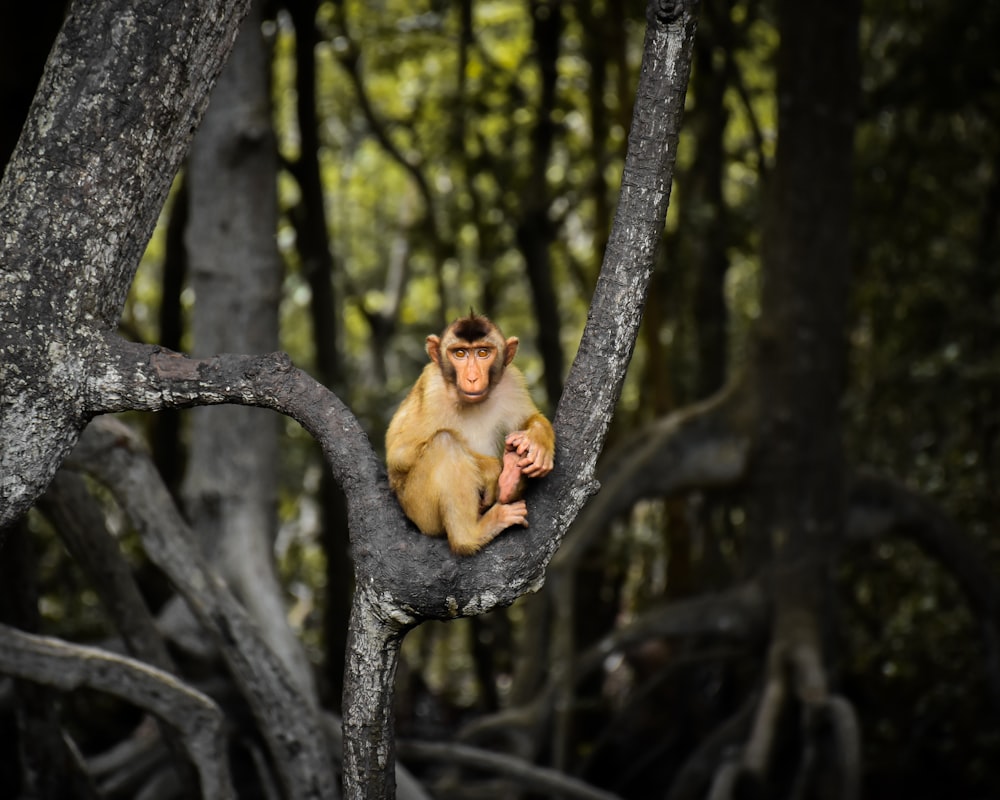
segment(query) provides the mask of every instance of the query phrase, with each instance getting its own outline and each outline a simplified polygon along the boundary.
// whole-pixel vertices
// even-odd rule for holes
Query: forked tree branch
[[[595,488],[594,472],[633,351],[666,215],[692,53],[696,3],[651,1],[649,5],[647,33],[619,205],[583,337],[554,420],[560,440],[556,469],[530,498],[533,527],[501,537],[472,560],[453,557],[444,542],[416,535],[390,496],[382,468],[354,418],[335,397],[299,371],[273,357],[220,356],[215,359],[190,360],[106,337],[90,374],[90,412],[230,402],[267,406],[291,415],[317,436],[347,497],[358,588],[352,622],[348,672],[358,679],[345,696],[345,781],[348,797],[387,798],[393,794],[394,738],[390,708],[397,642],[407,628],[423,619],[470,615],[507,605],[539,584],[570,523]]]
[[[224,356],[200,361],[126,343],[112,335],[130,280],[169,186],[248,4],[247,0],[162,3],[145,0],[103,0],[97,6],[76,2],[58,41],[23,136],[0,187],[0,212],[6,224],[0,262],[5,298],[0,335],[0,527],[14,520],[38,497],[93,415],[110,411],[231,402],[274,408],[299,420],[318,438],[349,502],[353,553],[362,600],[353,636],[386,643],[419,620],[475,614],[506,605],[538,585],[567,528],[595,487],[594,471],[632,353],[666,213],[693,44],[696,2],[650,1],[644,54],[619,206],[583,338],[555,417],[561,444],[557,469],[531,497],[533,527],[501,537],[473,560],[452,557],[445,542],[421,536],[404,519],[388,488],[384,471],[358,423],[337,398],[277,356]],[[389,797],[393,764],[391,718],[363,716],[390,702],[393,664],[386,663],[367,685],[355,687],[370,694],[355,724],[381,746],[348,748],[347,767],[354,797]],[[202,621],[225,640],[238,613],[212,592],[213,579],[198,567],[197,553],[185,552],[172,577],[202,601],[210,601]],[[285,746],[292,770],[317,758],[318,740],[294,737],[278,716],[265,721],[277,747]],[[333,796],[326,767],[319,769],[296,796]],[[249,677],[257,673],[245,641],[237,639],[227,653]],[[95,41],[105,42],[102,81],[95,81],[88,57]],[[180,558],[170,542],[153,539],[146,544],[165,558]],[[269,672],[272,689],[287,686],[281,672]],[[210,607],[228,612],[213,618]]]

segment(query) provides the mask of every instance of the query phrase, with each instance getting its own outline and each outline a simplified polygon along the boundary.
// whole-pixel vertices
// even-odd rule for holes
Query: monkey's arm
[[[516,465],[526,477],[537,478],[545,476],[553,469],[554,463],[555,437],[554,431],[548,420],[540,412],[536,412],[526,420],[523,430],[514,431],[505,438],[507,450],[516,452],[520,458]]]

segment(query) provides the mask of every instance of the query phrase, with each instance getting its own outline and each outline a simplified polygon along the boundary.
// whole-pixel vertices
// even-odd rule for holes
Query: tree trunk
[[[549,249],[553,242],[555,228],[547,215],[549,210],[547,173],[555,132],[555,124],[551,115],[556,106],[555,99],[560,36],[563,26],[561,0],[533,0],[531,7],[533,18],[533,39],[541,74],[541,95],[537,109],[538,116],[533,129],[530,172],[523,193],[523,212],[517,226],[517,241],[525,260],[526,271],[531,288],[535,319],[539,321],[538,340],[539,349],[545,368],[545,385],[549,406],[555,406],[561,394],[564,359],[559,338],[560,324]]]
[[[348,656],[344,679],[344,797],[362,800],[395,797],[395,734],[393,697],[400,645],[406,630],[416,621],[399,614],[396,619],[385,615],[385,605],[374,600],[365,587],[359,587],[354,596],[348,638]]]
[[[343,377],[339,343],[340,331],[338,300],[334,285],[334,265],[330,250],[326,206],[321,174],[319,126],[316,107],[316,47],[319,39],[316,27],[317,0],[297,0],[288,4],[296,34],[296,74],[297,116],[302,152],[293,169],[301,191],[300,208],[293,215],[302,267],[309,284],[316,376],[327,386],[337,392],[342,390]],[[326,558],[326,580],[323,622],[325,689],[333,706],[339,707],[344,686],[343,677],[353,581],[346,505],[342,491],[334,482],[329,470],[324,469],[319,491],[323,548]]]
[[[788,708],[797,707],[804,725],[802,751],[823,746],[820,732],[835,705],[823,661],[829,625],[831,555],[844,532],[845,495],[840,406],[845,380],[845,335],[849,265],[849,229],[855,99],[858,84],[857,45],[860,4],[853,2],[812,6],[785,0],[779,3],[781,42],[778,60],[779,124],[777,156],[768,191],[763,242],[762,314],[753,367],[760,414],[750,476],[748,511],[758,569],[765,564],[774,612],[774,626],[763,694],[743,761],[744,777],[766,785],[778,768],[771,762]],[[815,797],[852,797],[851,775],[827,774],[802,755],[796,776],[782,775]],[[827,768],[842,761],[818,759]]]
[[[764,224],[762,306],[753,370],[761,401],[753,494],[761,555],[781,560],[816,559],[841,533],[844,495],[841,459],[840,401],[845,381],[845,335],[849,265],[849,229],[855,96],[857,88],[856,43],[859,11],[856,2],[824,7],[821,13],[787,1],[781,5],[781,47],[779,55],[779,138],[776,162],[768,192]]]
[[[207,95],[229,51],[249,0],[182,0],[167,4],[154,0],[104,0],[74,3],[60,32],[17,146],[0,183],[0,216],[5,222],[0,247],[0,530],[22,515],[46,487],[94,411],[88,364],[102,335],[117,327],[128,288],[178,167],[207,102]]]
[[[194,351],[206,354],[221,352],[269,352],[278,349],[278,313],[282,268],[275,240],[277,224],[276,174],[277,160],[269,100],[268,57],[261,34],[260,3],[254,3],[215,91],[191,150],[188,166],[190,211],[186,238],[190,268],[189,284],[195,294],[193,321]],[[269,411],[251,408],[224,409],[203,407],[192,410],[190,456],[182,491],[190,521],[211,562],[258,622],[267,641],[289,670],[304,695],[315,700],[316,692],[311,670],[300,644],[287,623],[282,591],[273,565],[273,545],[277,524],[278,417]]]

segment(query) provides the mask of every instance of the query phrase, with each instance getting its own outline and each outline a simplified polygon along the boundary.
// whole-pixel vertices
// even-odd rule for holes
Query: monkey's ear
[[[518,348],[519,340],[517,337],[511,337],[506,340],[504,351],[504,367],[510,364],[514,358]]]
[[[427,335],[425,348],[428,355],[435,364],[440,364],[440,348],[441,340],[439,336],[435,335]]]

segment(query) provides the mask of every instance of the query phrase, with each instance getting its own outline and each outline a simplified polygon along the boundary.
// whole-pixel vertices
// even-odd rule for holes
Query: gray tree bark
[[[22,515],[43,491],[95,409],[89,392],[96,362],[86,357],[97,340],[116,328],[128,288],[173,179],[206,104],[208,94],[230,50],[250,0],[181,0],[166,5],[155,0],[101,0],[74,3],[56,42],[20,138],[0,184],[0,299],[0,530]]]

